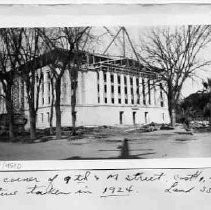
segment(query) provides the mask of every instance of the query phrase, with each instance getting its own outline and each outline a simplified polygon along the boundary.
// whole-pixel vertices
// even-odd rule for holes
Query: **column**
[[[133,87],[134,99],[134,103],[136,106],[137,102],[137,89],[136,80],[136,76],[133,76]]]
[[[154,79],[153,84],[153,88],[154,92],[153,90],[154,94],[154,104],[156,107],[157,103],[157,87]]]
[[[114,77],[114,103],[117,104],[118,104],[118,86],[117,73],[113,73]]]
[[[110,72],[108,71],[106,72],[107,76],[107,103],[110,104],[111,104],[111,83]]]
[[[121,103],[124,104],[125,104],[125,98],[124,85],[124,74],[121,74],[120,77],[121,81],[120,85],[121,83]]]
[[[83,94],[82,85],[83,85],[82,82],[82,76],[83,72],[79,71],[78,74],[78,80],[77,93],[78,91],[76,98],[77,96],[76,103],[77,101],[77,105],[82,103]],[[70,94],[69,90],[69,86],[68,84],[66,88],[67,88],[66,92],[67,90],[66,100],[69,105],[69,98]]]
[[[131,89],[130,82],[130,75],[127,75],[127,84],[128,98],[128,104],[131,104],[131,90],[130,87]]]
[[[163,92],[162,90],[163,94],[163,99],[164,107],[168,106],[167,105],[167,96],[164,90]],[[164,83],[163,86],[164,87],[165,87]]]
[[[138,76],[139,82],[139,91],[140,99],[139,97],[140,103],[140,105],[143,105],[143,98],[142,85],[142,77]]]
[[[84,95],[85,97],[85,89],[83,88],[85,85],[84,72],[81,72],[81,79],[79,75],[77,76],[79,76],[78,79],[78,85],[81,86],[81,91],[80,89],[81,95],[82,98],[83,98]],[[67,88],[68,102],[67,102],[70,106],[71,102],[71,98],[72,92],[71,85],[71,81],[70,76],[68,71],[68,77]],[[82,99],[81,99],[81,101],[83,100],[84,104],[85,102],[86,101]]]
[[[104,83],[103,76],[103,72],[101,69],[99,72],[99,84],[100,92],[99,90],[100,98],[100,104],[104,104]]]
[[[97,98],[97,77],[96,72],[90,71],[89,70],[86,74],[86,103],[89,104],[96,104],[98,103]]]

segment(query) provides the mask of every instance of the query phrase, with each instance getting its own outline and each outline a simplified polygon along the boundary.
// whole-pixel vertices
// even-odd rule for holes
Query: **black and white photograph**
[[[67,0],[63,0],[63,4],[58,4],[59,0],[54,0],[50,3],[27,5],[0,5],[0,194],[1,208],[5,210],[41,210],[76,209],[99,210],[119,209],[123,210],[134,209],[156,210],[160,209],[187,210],[210,209],[211,177],[211,46],[211,5],[181,4],[168,4],[163,0],[157,2],[143,3],[139,0],[132,4],[127,0],[116,0],[118,4],[112,4],[112,0],[103,0],[96,4],[83,4],[87,0],[77,0],[75,4],[66,4]],[[17,4],[23,0],[16,0]]]
[[[158,25],[154,26],[109,26],[63,27],[34,27],[0,28],[0,160],[49,160],[94,159],[132,159],[198,157],[211,157],[210,127],[211,113],[211,25]]]

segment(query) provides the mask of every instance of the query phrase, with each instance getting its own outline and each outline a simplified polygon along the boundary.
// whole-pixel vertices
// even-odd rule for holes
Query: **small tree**
[[[199,58],[201,52],[210,42],[211,26],[190,26],[168,27],[160,27],[152,28],[142,40],[139,55],[140,59],[147,68],[152,69],[156,68],[159,73],[159,77],[158,82],[162,82],[164,84],[162,88],[165,93],[166,93],[168,101],[168,108],[172,126],[175,126],[176,116],[175,109],[176,111],[176,105],[180,97],[181,92],[183,85],[187,78],[193,77],[198,69],[210,64],[210,62]]]

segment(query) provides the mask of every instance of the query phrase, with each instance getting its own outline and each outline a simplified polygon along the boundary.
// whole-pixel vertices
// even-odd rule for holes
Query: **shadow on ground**
[[[75,156],[64,159],[66,160],[86,160],[103,159],[144,159],[144,157],[142,156],[151,155],[155,154],[155,152],[149,152],[149,151],[153,151],[153,149],[146,149],[130,150],[129,148],[128,141],[129,141],[128,139],[124,139],[123,144],[116,149],[113,150],[104,150],[102,149],[97,151],[118,151],[117,149],[120,149],[120,155],[116,157],[114,157],[108,158],[110,157],[104,158],[83,158],[79,156]],[[139,154],[131,155],[132,150],[133,151],[148,151],[148,152],[143,153]]]

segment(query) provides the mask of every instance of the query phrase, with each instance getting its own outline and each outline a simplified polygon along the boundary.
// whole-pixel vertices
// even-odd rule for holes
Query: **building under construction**
[[[160,123],[169,123],[169,119],[167,99],[162,89],[162,82],[158,82],[159,71],[145,68],[137,59],[130,59],[125,56],[125,44],[123,45],[124,51],[124,55],[117,57],[107,56],[106,52],[112,44],[112,43],[122,30],[124,36],[127,36],[135,55],[137,56],[126,30],[122,27],[102,54],[81,52],[82,58],[82,64],[78,72],[77,87],[75,117],[76,115],[76,126],[89,126],[112,125],[125,125],[146,124],[151,122]],[[50,126],[51,110],[53,97],[53,93],[51,83],[51,71],[48,63],[53,61],[52,55],[50,59],[45,59],[41,66],[37,67],[37,73],[42,68],[43,77],[39,94],[39,107],[37,113],[37,128],[46,128]],[[62,77],[61,88],[61,116],[62,126],[72,126],[72,115],[71,98],[72,90],[70,76],[67,70]],[[19,103],[19,107],[27,119],[29,119],[29,112],[26,97],[26,93],[20,78],[19,82],[14,89],[18,98],[14,103]],[[53,115],[53,125],[55,128],[56,119],[54,110]],[[0,111],[4,110],[4,103],[0,103]],[[25,128],[29,128],[29,120],[28,121]],[[60,57],[64,56],[59,54]]]
[[[123,58],[113,58],[106,56],[95,54],[86,54],[85,59],[78,74],[78,82],[76,102],[76,126],[83,126],[116,125],[124,125],[143,124],[152,122],[161,123],[168,123],[169,121],[167,102],[166,98],[162,90],[162,83],[156,83],[159,73],[148,71],[136,61],[131,59]],[[37,128],[45,128],[49,127],[51,102],[52,98],[50,80],[50,70],[47,66],[42,69],[44,77],[41,85],[39,105],[37,116]],[[72,121],[71,108],[71,84],[68,71],[62,76],[61,93],[61,112],[62,126],[71,126]],[[55,114],[54,112],[53,122],[53,126],[55,126]],[[27,108],[25,108],[25,115],[28,116]]]

